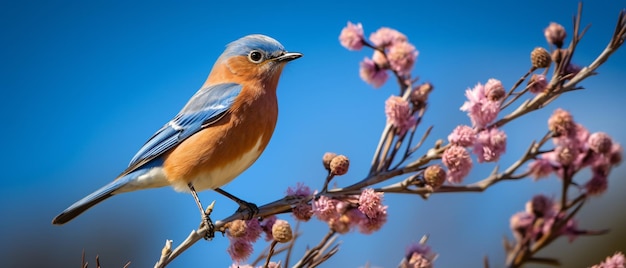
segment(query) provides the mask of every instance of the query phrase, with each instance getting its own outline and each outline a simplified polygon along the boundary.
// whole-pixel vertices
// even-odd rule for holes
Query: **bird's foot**
[[[215,227],[210,218],[208,214],[205,213],[203,217],[202,218],[202,223],[200,227],[201,228],[205,226],[207,226],[206,233],[205,231],[204,239],[208,241],[213,239],[215,236]]]
[[[246,220],[249,220],[253,218],[259,213],[259,209],[257,205],[253,203],[248,202],[241,200],[239,201],[242,201],[237,203],[239,203],[239,207],[236,212],[245,212],[247,213],[247,217]]]

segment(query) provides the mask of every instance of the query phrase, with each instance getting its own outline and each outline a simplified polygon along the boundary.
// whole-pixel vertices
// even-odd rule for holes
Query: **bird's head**
[[[217,61],[213,71],[216,71],[216,67],[221,67],[219,72],[225,72],[221,76],[230,76],[237,79],[235,80],[244,79],[277,80],[285,64],[290,61],[301,57],[302,53],[287,52],[283,46],[273,38],[264,35],[257,34],[246,36],[228,44],[225,50]]]

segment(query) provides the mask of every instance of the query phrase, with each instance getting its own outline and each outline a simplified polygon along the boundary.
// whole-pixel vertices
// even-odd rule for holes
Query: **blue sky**
[[[130,260],[134,267],[152,267],[166,238],[179,242],[200,222],[192,197],[166,188],[115,196],[64,226],[51,226],[50,220],[65,207],[115,178],[149,136],[174,115],[205,80],[213,63],[227,43],[250,33],[263,33],[278,39],[288,50],[304,53],[304,57],[286,66],[279,87],[279,121],[271,143],[256,164],[224,189],[259,205],[281,197],[287,187],[302,181],[313,188],[321,188],[325,172],[320,164],[323,153],[330,150],[351,157],[351,172],[335,182],[341,186],[363,178],[385,121],[384,101],[398,90],[393,82],[376,91],[358,78],[358,63],[371,51],[349,52],[339,45],[338,34],[348,21],[363,23],[366,35],[385,25],[404,32],[420,52],[413,74],[436,85],[423,126],[435,125],[428,144],[445,137],[457,124],[469,124],[469,118],[457,109],[463,104],[465,89],[493,77],[510,87],[528,68],[530,51],[537,46],[547,46],[542,31],[553,20],[570,29],[577,1],[565,1],[489,2],[460,1],[429,3],[425,1],[340,3],[336,1],[314,1],[310,3],[199,2],[62,1],[58,2],[6,1],[0,4],[0,69],[2,130],[4,186],[0,188],[0,207],[4,214],[0,236],[4,238],[0,258],[3,267],[73,266],[78,264],[84,248],[90,261],[99,253],[103,267],[118,267]],[[558,196],[558,183],[554,178],[537,182],[528,180],[500,184],[481,194],[439,194],[426,201],[416,196],[386,196],[391,221],[379,232],[369,236],[353,233],[341,237],[341,250],[325,267],[357,267],[369,263],[376,267],[392,267],[398,264],[406,245],[429,233],[431,247],[441,255],[436,263],[441,267],[480,266],[486,254],[497,268],[503,261],[502,236],[509,235],[508,220],[535,192]],[[557,106],[572,111],[576,120],[594,131],[606,131],[622,144],[626,144],[622,115],[626,112],[624,86],[626,82],[626,52],[618,51],[599,71],[599,75],[582,83],[586,90],[570,93],[543,110],[504,127],[509,137],[508,152],[500,161],[506,166],[522,154],[529,141],[541,137],[546,132],[546,120]],[[570,245],[561,240],[545,252],[585,267],[618,250],[626,251],[624,243],[616,244],[625,236],[624,223],[623,210],[624,172],[624,164],[613,172],[608,193],[590,201],[583,211],[579,226],[599,229],[609,227],[613,233],[600,237],[584,237]],[[607,0],[586,2],[582,22],[593,24],[578,48],[574,63],[589,64],[608,42],[619,10],[625,7],[624,2]],[[210,243],[200,242],[173,263],[171,267],[226,267],[232,262],[225,252],[227,239],[219,237]],[[314,245],[325,232],[325,225],[314,220],[301,226],[305,234],[298,243],[299,253],[308,245]],[[235,205],[210,191],[199,194],[203,201],[218,200],[214,218],[224,217],[236,209]],[[468,179],[469,183],[485,176],[494,165],[477,167]]]

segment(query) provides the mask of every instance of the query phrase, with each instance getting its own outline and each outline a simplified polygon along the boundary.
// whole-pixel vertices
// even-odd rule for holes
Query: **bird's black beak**
[[[275,58],[276,61],[281,62],[285,61],[286,62],[294,60],[303,56],[303,54],[295,52],[287,52],[282,55],[278,57]]]

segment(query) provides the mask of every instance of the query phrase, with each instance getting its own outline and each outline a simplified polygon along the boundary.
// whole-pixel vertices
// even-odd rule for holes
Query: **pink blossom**
[[[271,215],[271,216],[263,218],[263,219],[260,223],[261,228],[263,232],[264,232],[266,236],[265,241],[270,241],[274,240],[272,232],[272,228],[277,219],[276,215]]]
[[[465,148],[457,145],[452,145],[443,152],[442,159],[442,163],[448,168],[447,179],[450,183],[461,183],[464,177],[468,175],[472,167],[472,161],[468,152]]]
[[[556,109],[548,120],[548,129],[554,132],[555,136],[568,136],[575,131],[576,126],[572,116],[568,111],[567,111],[560,108]]]
[[[616,252],[613,256],[607,257],[605,261],[597,265],[592,266],[591,268],[625,268],[625,263],[626,263],[624,254],[620,252]]]
[[[543,153],[539,158],[534,161],[530,163],[528,167],[531,173],[531,176],[536,180],[546,177],[551,174],[554,170],[555,168],[552,162],[546,154],[550,154],[555,155],[552,153]]]
[[[400,268],[431,268],[433,267],[432,260],[429,259],[422,255],[417,253],[413,253],[408,259],[403,259],[403,260],[400,265]]]
[[[619,165],[622,161],[622,152],[623,150],[621,145],[616,143],[613,143],[609,157],[609,162],[610,160],[611,165]]]
[[[453,144],[465,147],[472,146],[474,143],[476,139],[476,133],[474,129],[466,125],[458,125],[452,132],[448,137],[449,142]]]
[[[397,31],[397,30],[385,27],[382,27],[370,35],[370,41],[377,47],[385,48],[395,43],[402,42],[407,42],[407,39],[405,35]]]
[[[499,112],[500,108],[500,103],[498,102],[491,101],[486,97],[483,85],[479,83],[472,89],[466,89],[466,96],[468,99],[459,110],[463,111],[467,111],[473,125],[479,128],[482,128],[493,121],[497,116]]]
[[[514,214],[510,219],[510,227],[518,241],[522,240],[525,237],[534,235],[530,233],[532,225],[535,219],[534,215],[525,211]]]
[[[387,55],[390,67],[400,75],[405,75],[409,74],[413,67],[415,63],[418,52],[413,45],[407,42],[396,42],[390,47]]]
[[[557,23],[553,22],[551,22],[549,26],[544,30],[544,34],[548,43],[556,45],[558,48],[562,48],[563,42],[566,36],[566,32],[563,26]]]
[[[362,191],[361,195],[359,197],[359,203],[358,210],[365,214],[367,217],[372,218],[376,217],[380,213],[382,206],[383,192],[376,192],[371,188]]]
[[[507,138],[506,134],[502,131],[496,128],[491,128],[491,129],[480,131],[477,135],[476,142],[475,140],[473,151],[477,156],[478,163],[487,162],[493,162],[498,161],[500,156],[506,151],[506,142]]]
[[[606,191],[608,187],[608,183],[607,174],[603,174],[600,172],[593,172],[592,178],[587,182],[584,186],[588,195],[593,196],[595,196],[600,195]]]
[[[363,47],[364,33],[361,23],[355,24],[348,22],[346,27],[343,28],[339,37],[341,45],[350,50],[359,50]]]
[[[312,194],[310,188],[303,183],[302,182],[298,182],[295,188],[288,187],[286,194],[287,196],[306,197]]]
[[[433,266],[432,262],[433,262],[437,255],[436,253],[432,252],[431,248],[427,245],[422,243],[415,243],[408,246],[406,252],[405,257],[402,261],[400,265],[401,268],[432,268]]]
[[[260,237],[263,230],[258,219],[254,218],[253,219],[245,221],[247,226],[246,230],[246,234],[244,238],[251,242],[255,242]]]
[[[370,59],[366,57],[360,64],[360,70],[359,72],[361,79],[370,84],[375,88],[379,88],[385,83],[388,78],[387,72]]]
[[[550,217],[555,215],[556,213],[553,199],[541,194],[533,196],[531,200],[526,203],[526,212],[530,213],[538,217]]]
[[[253,251],[253,247],[252,243],[244,239],[231,239],[230,242],[229,246],[227,249],[227,251],[231,257],[231,259],[235,261],[236,262],[241,262],[247,260],[252,253]]]
[[[380,229],[387,221],[387,206],[384,206],[379,210],[376,216],[377,217],[365,217],[359,222],[358,227],[360,232],[364,234],[370,234]]]
[[[502,99],[506,93],[504,87],[501,82],[502,81],[492,78],[487,81],[487,82],[484,87],[485,95],[489,101],[498,101]]]
[[[544,92],[548,85],[548,82],[544,74],[533,74],[532,78],[531,76],[529,91],[534,94],[538,94]]]
[[[300,202],[292,208],[293,216],[296,220],[303,221],[309,221],[313,214],[312,206],[305,202]]]
[[[603,132],[597,132],[590,135],[588,141],[589,148],[596,153],[601,154],[605,154],[610,153],[612,146],[612,140],[610,136]]]
[[[342,215],[338,211],[337,207],[340,203],[340,201],[335,199],[330,198],[322,195],[317,200],[313,201],[312,207],[313,213],[317,218],[323,221],[327,222],[338,219]]]
[[[400,136],[404,135],[408,130],[416,125],[416,118],[412,115],[410,106],[409,102],[400,97],[391,95],[386,101],[385,104],[385,112],[387,116],[387,122],[392,124],[396,129],[396,134]]]

